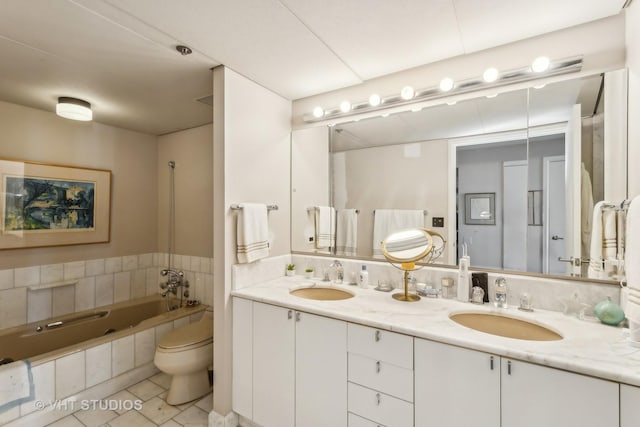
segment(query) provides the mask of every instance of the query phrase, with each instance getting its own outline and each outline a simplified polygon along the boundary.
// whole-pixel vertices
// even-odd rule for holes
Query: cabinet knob
[[[508,375],[511,375],[512,373],[512,365],[511,361],[508,361],[507,364],[507,371]]]
[[[381,397],[380,393],[377,393],[376,396],[376,405],[379,406],[381,402]]]
[[[376,330],[375,333],[375,341],[378,342],[380,341],[381,337],[381,332],[378,330]]]
[[[287,317],[290,321],[292,318],[292,310],[288,310]]]
[[[301,318],[301,314],[300,312],[296,312],[296,321],[299,322]]]
[[[494,370],[494,356],[491,356],[490,359],[490,369],[493,370]]]
[[[378,361],[376,363],[376,373],[380,373],[381,369],[381,363],[382,362]]]

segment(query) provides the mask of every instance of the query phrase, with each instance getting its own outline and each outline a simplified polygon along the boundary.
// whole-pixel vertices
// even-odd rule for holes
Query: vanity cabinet
[[[387,426],[409,427],[414,425],[413,409],[414,391],[413,352],[413,337],[365,326],[348,323],[348,391],[349,401],[348,405],[350,424],[352,419],[355,425],[367,425],[367,422],[374,426],[382,425]]]
[[[637,427],[640,423],[640,387],[635,387],[623,384],[620,387],[620,427]]]
[[[232,378],[233,410],[243,416],[264,427],[276,426],[281,427],[306,426],[313,427],[347,427],[347,327],[345,322],[276,306],[234,298],[233,333],[234,366]],[[240,356],[236,351],[246,352]]]
[[[464,425],[514,427],[565,427],[571,425],[584,427],[619,426],[618,384],[611,382],[555,369],[420,339],[416,339],[416,378],[416,426],[459,426]]]

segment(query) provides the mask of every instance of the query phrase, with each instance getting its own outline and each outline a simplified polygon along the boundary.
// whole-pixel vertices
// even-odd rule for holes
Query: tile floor
[[[126,389],[104,399],[105,405],[115,401],[117,406],[121,404],[124,408],[102,409],[79,410],[68,416],[49,425],[49,427],[128,427],[132,426],[141,427],[177,427],[181,426],[190,427],[208,427],[208,414],[212,409],[213,402],[211,393],[204,397],[178,406],[168,405],[165,400],[171,377],[164,373],[159,373]],[[141,410],[132,409],[126,410],[136,401],[143,401]]]

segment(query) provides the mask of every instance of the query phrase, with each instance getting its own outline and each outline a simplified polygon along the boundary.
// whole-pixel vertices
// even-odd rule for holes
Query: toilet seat
[[[204,322],[200,321],[189,324],[176,329],[162,337],[158,343],[157,350],[165,353],[174,352],[180,352],[198,348],[211,344],[213,341],[213,325],[209,322]]]

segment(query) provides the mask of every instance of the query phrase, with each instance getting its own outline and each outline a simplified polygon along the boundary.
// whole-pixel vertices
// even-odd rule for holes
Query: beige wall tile
[[[137,367],[153,361],[156,349],[155,334],[155,328],[151,328],[135,334],[135,366]]]
[[[114,299],[114,278],[113,274],[104,274],[106,275],[97,276],[95,284],[96,287],[95,292],[95,305],[96,307],[113,304]]]
[[[111,378],[112,360],[112,352],[111,343],[109,342],[86,350],[86,386],[90,387],[105,381]]]
[[[40,284],[40,269],[39,265],[34,267],[18,268],[14,270],[14,287],[20,287]]]
[[[96,276],[101,275],[105,273],[105,259],[95,259],[93,260],[86,261],[85,274],[87,276]]]
[[[131,277],[130,272],[125,272],[114,273],[114,303],[129,300],[131,296]]]
[[[75,312],[75,286],[62,286],[64,287],[52,288],[52,315],[53,317]]]
[[[81,351],[55,360],[55,368],[56,372],[55,379],[56,384],[55,388],[56,392],[56,399],[63,399],[85,389],[85,352]]]
[[[105,261],[105,273],[116,273],[122,271],[122,257],[114,257],[112,258],[107,258]]]
[[[12,288],[14,287],[14,270],[12,269],[8,269],[6,270],[0,270],[0,290]]]
[[[95,284],[96,280],[95,277],[90,277],[79,280],[76,286],[75,295],[75,311],[80,311],[93,308],[95,307]]]
[[[64,280],[64,268],[63,264],[51,264],[49,265],[45,265],[41,266],[40,271],[41,279],[41,283],[49,283],[60,282]]]
[[[81,278],[85,276],[85,261],[77,261],[64,264],[64,279],[66,280],[77,279]]]
[[[27,402],[20,405],[20,411],[21,417],[37,410],[35,403],[36,400],[46,402],[51,401],[55,399],[55,361],[51,361],[32,368],[33,379],[35,386],[35,397],[33,401]]]
[[[0,291],[0,329],[25,324],[27,319],[27,288],[14,288],[16,289],[11,289]]]
[[[27,321],[28,323],[46,319],[52,317],[52,289],[41,289],[43,290],[31,291],[27,291]]]
[[[112,376],[116,376],[134,368],[134,336],[132,335],[113,341],[112,344]]]

